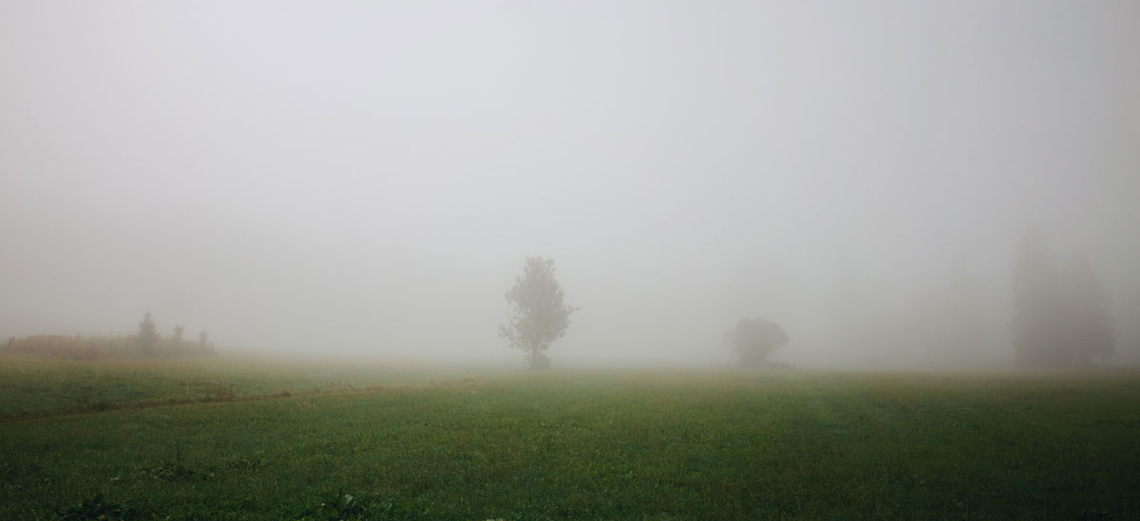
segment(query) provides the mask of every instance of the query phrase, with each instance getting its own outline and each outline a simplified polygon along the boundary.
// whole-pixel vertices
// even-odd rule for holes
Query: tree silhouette
[[[522,275],[518,276],[512,289],[504,297],[514,307],[509,324],[500,324],[499,333],[500,337],[508,339],[511,347],[523,350],[532,369],[541,369],[549,367],[549,360],[545,352],[553,342],[564,335],[569,323],[569,317],[577,309],[564,305],[562,291],[554,276],[555,270],[553,259],[544,259],[540,257],[528,257],[525,263]]]
[[[171,340],[175,348],[181,347],[183,341],[184,327],[181,325],[175,325],[173,329]]]
[[[725,333],[724,341],[733,346],[741,366],[754,367],[763,365],[771,354],[788,341],[788,337],[780,325],[760,318],[739,320],[734,328]]]
[[[153,355],[159,339],[159,336],[156,326],[149,310],[139,323],[139,328],[136,336],[140,351],[144,354],[149,355]]]

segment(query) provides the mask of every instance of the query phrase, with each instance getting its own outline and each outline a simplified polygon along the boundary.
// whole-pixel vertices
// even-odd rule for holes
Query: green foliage
[[[299,395],[284,399],[122,410],[0,423],[0,519],[48,519],[62,508],[103,493],[105,504],[131,505],[158,519],[509,519],[1057,519],[1136,518],[1140,505],[1133,484],[1140,480],[1140,449],[1134,439],[1140,424],[1140,377],[1129,374],[994,375],[990,376],[774,373],[749,371],[696,373],[534,373],[440,386],[406,387],[367,393]]]
[[[525,351],[531,369],[547,369],[550,361],[545,352],[553,342],[563,336],[569,324],[569,318],[576,308],[564,305],[562,291],[555,277],[554,259],[544,259],[540,257],[528,257],[525,262],[523,275],[516,277],[516,284],[505,295],[506,301],[514,307],[509,324],[500,325],[499,335],[509,340],[511,347]]]

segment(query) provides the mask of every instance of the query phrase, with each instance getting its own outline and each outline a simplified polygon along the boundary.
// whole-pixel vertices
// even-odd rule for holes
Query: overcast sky
[[[220,347],[402,357],[515,357],[496,333],[508,310],[503,297],[528,254],[554,257],[568,303],[581,308],[550,356],[685,359],[725,355],[719,335],[742,316],[763,316],[785,324],[792,341],[779,356],[790,361],[842,356],[824,333],[830,294],[843,276],[872,281],[899,302],[965,268],[984,281],[988,316],[1003,328],[1009,319],[1009,276],[1018,239],[1028,225],[1039,225],[1061,257],[1086,252],[1107,285],[1125,344],[1140,315],[1140,1],[886,1],[292,2],[9,1],[0,3],[0,333],[130,333],[145,310],[153,312],[160,328],[208,329]]]

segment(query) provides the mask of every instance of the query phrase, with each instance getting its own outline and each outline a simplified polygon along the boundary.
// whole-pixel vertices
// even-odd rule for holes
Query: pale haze
[[[1087,255],[1108,293],[1116,326],[1116,363],[1140,362],[1140,3],[1131,1],[663,2],[5,2],[0,5],[0,335],[131,333],[148,310],[164,335],[176,324],[209,331],[220,351],[427,360],[520,360],[496,332],[509,313],[504,296],[529,255],[554,258],[567,304],[580,308],[548,354],[554,362],[730,364],[721,335],[742,317],[763,317],[781,324],[791,339],[774,358],[803,366],[938,364],[915,330],[915,310],[937,295],[971,285],[985,332],[975,359],[999,365],[1010,361],[1011,281],[1018,241],[1030,226],[1042,231],[1059,259]],[[852,342],[837,323],[874,323],[899,342]]]

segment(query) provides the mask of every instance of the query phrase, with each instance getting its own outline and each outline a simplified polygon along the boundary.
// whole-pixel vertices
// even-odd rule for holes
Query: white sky
[[[528,254],[555,257],[568,303],[582,307],[551,357],[701,358],[716,351],[720,333],[742,316],[763,315],[783,323],[793,339],[782,355],[791,360],[833,357],[821,325],[835,278],[849,270],[902,296],[941,281],[963,264],[985,279],[995,324],[1008,319],[1008,273],[1019,234],[1034,222],[1052,238],[1060,256],[1087,252],[1109,287],[1125,342],[1140,315],[1140,5],[1135,1],[519,2],[103,2],[0,2],[0,334],[129,332],[148,308],[165,332],[176,323],[210,331],[220,344],[254,349],[426,357],[511,355],[495,332],[508,311],[502,297]]]

